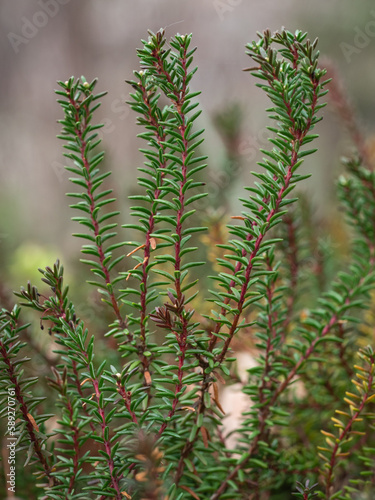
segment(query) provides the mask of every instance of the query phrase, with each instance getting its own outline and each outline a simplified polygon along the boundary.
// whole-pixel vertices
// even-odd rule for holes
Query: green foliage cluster
[[[319,120],[328,81],[318,65],[317,40],[311,43],[304,32],[259,33],[259,40],[246,46],[255,66],[248,69],[270,100],[271,148],[263,150],[262,170],[242,201],[243,210],[228,225],[229,240],[218,244],[220,272],[212,276],[208,299],[198,278],[208,271],[202,256],[200,233],[207,231],[193,205],[206,196],[204,178],[206,156],[201,154],[204,131],[199,128],[199,93],[191,90],[194,73],[192,35],[176,35],[168,44],[163,30],[151,34],[138,52],[141,68],[128,83],[132,87],[130,106],[138,115],[145,160],[137,180],[142,193],[131,196],[133,221],[123,226],[131,240],[119,241],[117,227],[119,212],[108,208],[115,200],[105,182],[110,173],[101,171],[104,157],[93,116],[104,93],[95,94],[96,79],[90,83],[83,78],[59,82],[58,98],[64,113],[61,136],[76,192],[68,193],[79,216],[72,218],[87,230],[74,235],[85,240],[81,250],[95,278],[87,282],[97,288],[113,317],[104,334],[108,351],[103,353],[93,321],[87,326],[72,303],[60,262],[40,270],[48,297],[30,283],[17,294],[22,303],[9,310],[3,307],[0,317],[0,382],[3,418],[9,417],[9,406],[15,407],[16,421],[6,436],[15,437],[19,462],[25,449],[25,488],[38,498],[53,499],[242,499],[369,499],[374,488],[374,438],[375,357],[367,327],[371,292],[375,286],[375,172],[360,159],[347,160],[347,175],[339,177],[338,192],[352,229],[351,258],[332,283],[322,287],[318,300],[309,292],[316,287],[316,276],[303,266],[313,252],[305,232],[305,210],[294,194],[295,186],[310,176],[299,173],[305,157],[315,152],[309,145],[318,137],[313,131]],[[229,436],[224,429],[225,416],[220,399],[221,386],[238,382],[233,344],[250,339],[257,362],[241,383],[248,402],[238,428]],[[26,352],[30,325],[23,323],[21,309],[28,306],[39,314],[41,327],[47,326],[55,359],[46,358],[48,375],[29,376]]]

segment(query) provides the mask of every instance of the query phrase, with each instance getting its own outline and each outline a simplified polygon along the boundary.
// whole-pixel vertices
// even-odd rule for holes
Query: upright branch
[[[103,398],[104,382],[102,375],[105,362],[96,370],[93,361],[94,340],[93,336],[87,343],[88,332],[81,323],[73,325],[61,320],[62,328],[64,335],[56,334],[57,340],[67,351],[67,355],[78,359],[87,371],[83,374],[86,376],[82,381],[81,386],[87,382],[91,385],[93,392],[90,398],[82,398],[84,407],[90,406],[89,413],[93,416],[100,429],[100,435],[96,438],[103,447],[103,451],[101,460],[105,462],[110,483],[114,491],[114,497],[118,500],[123,498],[120,485],[121,475],[118,471],[115,463],[116,457],[116,444],[114,439],[109,437],[110,425],[114,411],[107,413],[106,409],[108,402]],[[134,416],[131,412],[130,417],[134,422]]]
[[[188,72],[188,67],[191,62],[192,50],[188,55],[188,49],[190,42],[189,37],[179,36],[171,42],[171,46],[176,49],[177,53],[173,58],[179,74],[178,79],[173,81],[170,68],[166,69],[161,51],[162,32],[155,36],[157,41],[151,53],[154,59],[152,66],[157,73],[163,85],[167,86],[169,91],[167,95],[170,99],[173,108],[172,115],[177,126],[175,130],[180,137],[174,136],[179,147],[168,145],[173,155],[171,159],[175,161],[177,151],[179,155],[180,172],[176,179],[178,179],[178,198],[175,202],[177,210],[176,219],[174,251],[174,278],[175,300],[172,294],[170,298],[175,307],[175,312],[178,318],[180,326],[179,331],[174,332],[179,347],[178,364],[178,382],[175,388],[175,397],[168,415],[169,419],[174,415],[182,388],[183,382],[183,371],[186,355],[189,317],[184,306],[185,297],[182,292],[182,253],[184,221],[196,211],[186,212],[186,205],[189,201],[186,196],[188,177],[188,165],[193,163],[192,159],[194,152],[189,141],[189,132],[193,126],[193,121],[200,113],[195,114],[193,118],[188,118],[185,114],[197,106],[189,106],[191,98],[188,94],[188,84],[193,74]],[[159,430],[160,436],[168,424],[164,422]]]
[[[65,82],[58,82],[63,90],[55,92],[64,98],[58,100],[65,113],[65,118],[59,121],[63,126],[62,134],[58,137],[67,142],[64,146],[69,152],[63,154],[74,162],[74,166],[64,167],[78,176],[70,179],[72,183],[84,188],[84,192],[76,193],[68,193],[68,196],[76,198],[81,201],[71,206],[87,215],[71,218],[90,229],[92,234],[80,233],[74,235],[89,240],[90,244],[83,245],[82,252],[94,256],[98,261],[80,259],[85,263],[92,266],[92,272],[104,282],[89,281],[93,285],[98,287],[103,295],[103,301],[109,304],[113,309],[118,325],[118,329],[122,331],[126,328],[126,322],[120,311],[120,305],[115,294],[114,286],[118,279],[112,280],[110,276],[110,272],[116,264],[122,260],[123,255],[113,259],[112,252],[125,243],[116,243],[106,247],[105,242],[118,234],[112,230],[118,225],[105,223],[109,219],[118,215],[118,210],[102,214],[102,208],[116,200],[107,196],[112,193],[112,189],[97,192],[105,178],[109,176],[110,172],[101,173],[98,165],[104,160],[104,152],[94,153],[101,141],[98,137],[96,130],[102,128],[103,124],[95,125],[91,124],[94,111],[101,105],[96,101],[107,93],[93,94],[97,79],[89,84],[83,77],[76,81],[72,78]]]
[[[320,451],[319,455],[322,459],[324,463],[324,467],[323,471],[325,478],[325,499],[330,500],[337,497],[341,492],[341,488],[334,489],[335,471],[341,459],[347,459],[355,445],[351,441],[357,436],[363,436],[367,434],[363,432],[363,417],[374,419],[374,413],[364,412],[370,402],[375,400],[375,384],[374,380],[375,360],[374,354],[372,348],[368,348],[359,350],[359,354],[362,364],[354,366],[357,372],[355,377],[352,381],[354,387],[355,393],[347,391],[344,400],[349,407],[348,411],[337,410],[335,417],[330,418],[337,432],[321,431],[325,438],[326,445],[317,447]]]
[[[228,269],[215,277],[224,291],[213,292],[214,300],[220,311],[213,311],[211,319],[214,323],[208,348],[214,357],[213,369],[223,365],[232,340],[239,330],[245,326],[244,313],[250,305],[258,301],[262,296],[253,288],[259,277],[271,272],[264,268],[264,254],[277,243],[277,239],[268,237],[274,226],[280,223],[288,205],[296,201],[287,197],[298,183],[307,177],[298,174],[298,170],[306,156],[314,152],[302,148],[318,137],[310,132],[320,120],[316,113],[326,104],[318,102],[326,93],[324,86],[327,82],[322,81],[325,71],[318,68],[318,53],[315,49],[318,41],[311,42],[306,39],[307,35],[298,31],[294,34],[284,31],[271,36],[270,31],[259,34],[260,41],[247,45],[250,57],[258,64],[248,70],[263,81],[258,86],[267,93],[273,105],[269,110],[271,119],[276,120],[277,126],[268,128],[277,135],[269,141],[275,146],[271,151],[262,151],[268,156],[260,164],[266,172],[255,174],[262,182],[248,189],[252,194],[249,198],[241,200],[246,210],[234,219],[243,220],[243,225],[229,225],[229,232],[237,238],[222,246],[231,252],[219,260],[219,264]],[[203,374],[199,404],[199,415],[205,411],[204,397],[212,383],[211,373],[207,370]],[[225,491],[227,484],[225,480],[212,498],[218,498]],[[191,442],[186,445],[182,455],[187,456],[194,446]],[[272,48],[274,44],[282,45],[279,50]]]
[[[163,198],[167,192],[163,187],[167,160],[164,156],[165,150],[164,142],[166,138],[165,126],[158,123],[167,120],[168,113],[157,106],[160,95],[156,93],[156,88],[153,82],[148,79],[143,70],[134,73],[138,81],[131,80],[127,81],[133,88],[135,92],[131,94],[132,100],[129,105],[135,110],[143,114],[138,119],[138,124],[145,126],[148,131],[138,135],[148,141],[153,150],[142,150],[145,154],[149,161],[146,165],[151,171],[151,175],[156,177],[157,181],[149,179],[145,180],[140,179],[139,184],[148,188],[147,195],[134,195],[129,198],[133,200],[139,200],[150,207],[132,206],[132,215],[141,219],[143,224],[141,228],[145,235],[145,243],[129,242],[136,247],[126,256],[134,255],[141,251],[142,257],[135,256],[138,263],[127,275],[127,280],[133,275],[140,281],[139,292],[129,288],[122,290],[121,299],[131,307],[135,304],[131,301],[127,301],[125,297],[133,293],[139,293],[139,302],[140,318],[135,322],[139,324],[139,330],[134,333],[139,339],[137,348],[139,357],[142,363],[142,369],[144,380],[144,385],[149,386],[150,382],[150,374],[149,367],[153,357],[143,355],[148,349],[148,306],[156,297],[155,291],[149,290],[149,277],[152,266],[152,252],[158,248],[158,239],[152,235],[157,232],[156,222],[157,208],[157,201]],[[138,225],[126,224],[125,228],[140,229]],[[140,169],[144,173],[150,174],[150,170]],[[131,323],[136,320],[131,319]]]
[[[108,400],[103,398],[104,380],[109,380],[114,387],[116,383],[121,388],[117,376],[104,378],[102,374],[106,361],[96,368],[94,362],[94,339],[93,335],[88,341],[88,333],[80,319],[76,317],[74,307],[68,297],[68,287],[63,287],[63,269],[58,260],[54,266],[41,271],[43,275],[42,280],[52,289],[53,295],[42,302],[36,288],[29,285],[27,290],[23,289],[17,294],[27,301],[25,305],[42,312],[42,320],[51,322],[50,332],[54,334],[56,341],[63,349],[56,350],[65,360],[65,369],[61,372],[54,370],[55,380],[49,380],[50,385],[60,393],[67,413],[73,417],[69,421],[71,436],[69,443],[73,445],[73,459],[71,465],[72,477],[77,477],[80,466],[78,453],[80,444],[95,436],[95,440],[101,444],[103,453],[101,460],[107,465],[111,486],[115,492],[115,498],[122,498],[120,484],[121,476],[116,469],[115,460],[115,444],[113,439],[109,437],[110,425],[114,411],[107,413]],[[83,437],[79,435],[79,431],[87,422],[91,426],[91,432]],[[125,405],[129,419],[137,424],[135,416],[129,405]],[[84,395],[82,388],[89,384],[92,388],[91,398]],[[72,378],[73,383],[67,387],[67,375]],[[69,481],[66,492],[73,488],[73,482]],[[77,407],[75,400],[79,397],[81,408]],[[76,421],[78,414],[81,421],[78,427]],[[100,435],[96,436],[98,426],[100,430]],[[66,461],[58,464],[66,466]]]
[[[15,306],[12,312],[2,310],[0,316],[0,386],[2,398],[2,415],[9,408],[13,409],[15,418],[8,422],[8,439],[19,449],[28,449],[25,466],[35,460],[42,471],[42,477],[48,478],[48,487],[55,486],[61,483],[53,474],[55,458],[46,447],[47,436],[40,432],[40,427],[44,421],[48,420],[51,415],[36,415],[36,408],[45,398],[36,397],[30,390],[31,386],[35,385],[38,379],[34,376],[28,380],[28,387],[26,386],[22,377],[25,363],[30,359],[26,357],[19,359],[19,353],[27,344],[19,341],[19,335],[27,325],[18,326],[20,310],[20,306]]]
[[[183,378],[190,335],[193,339],[194,324],[189,324],[193,312],[184,308],[196,295],[186,296],[185,292],[197,283],[187,280],[190,267],[200,266],[203,262],[184,262],[184,255],[195,251],[197,247],[188,247],[187,243],[193,233],[205,229],[189,227],[185,221],[196,212],[185,208],[207,194],[203,193],[190,194],[190,190],[201,186],[202,182],[194,182],[192,175],[206,167],[202,162],[206,157],[196,155],[196,150],[203,140],[195,140],[202,134],[202,130],[193,131],[192,128],[201,111],[192,112],[198,106],[191,101],[198,93],[189,91],[189,84],[196,70],[189,70],[195,49],[190,50],[191,35],[178,35],[170,41],[170,48],[165,50],[165,33],[161,30],[155,34],[151,33],[149,38],[138,52],[143,70],[134,73],[138,80],[129,81],[135,91],[132,95],[131,107],[142,114],[137,121],[148,130],[139,135],[148,141],[149,149],[141,149],[147,160],[146,167],[139,170],[151,177],[139,179],[139,184],[147,188],[147,195],[136,195],[131,198],[143,201],[147,208],[138,206],[133,207],[132,215],[141,216],[142,226],[136,228],[145,234],[145,243],[131,242],[144,253],[142,257],[134,256],[138,263],[129,273],[140,281],[140,292],[133,289],[124,290],[123,294],[139,294],[139,302],[124,301],[140,310],[139,320],[132,316],[130,321],[140,325],[135,334],[140,336],[138,352],[143,351],[144,339],[148,333],[148,318],[153,319],[157,325],[170,331],[168,345],[177,351],[177,375],[173,399],[166,418],[157,433],[160,437],[175,414],[179,400],[183,393]],[[146,309],[157,297],[157,289],[168,295],[172,305],[167,302],[150,313]],[[148,386],[152,383],[149,368],[157,356],[156,349],[152,349],[146,360],[141,361],[146,374]],[[164,282],[148,283],[150,269],[163,278]],[[171,103],[162,109],[158,108],[159,90]],[[158,249],[172,247],[170,254],[159,254]],[[135,229],[135,225],[128,223],[125,227]],[[170,273],[164,268],[173,265]],[[150,249],[156,252],[152,260]]]
[[[305,178],[297,173],[305,157],[316,150],[303,151],[302,147],[312,141],[317,135],[309,134],[319,120],[317,113],[325,104],[318,104],[318,100],[326,94],[322,87],[328,82],[320,82],[326,72],[317,68],[318,53],[314,52],[317,41],[310,43],[305,34],[298,32],[294,35],[286,32],[278,33],[273,37],[267,30],[257,42],[247,46],[250,56],[259,66],[249,69],[253,74],[267,83],[257,85],[267,93],[274,106],[268,110],[272,113],[269,117],[277,121],[278,128],[269,127],[278,137],[269,140],[275,147],[271,152],[263,151],[270,159],[261,163],[267,172],[256,175],[263,181],[254,188],[248,188],[256,196],[250,196],[250,200],[242,200],[245,208],[251,211],[241,213],[245,226],[230,226],[230,232],[239,238],[230,242],[230,248],[235,255],[228,255],[227,267],[233,272],[232,279],[223,273],[219,275],[220,282],[227,291],[223,294],[224,302],[215,301],[221,308],[220,314],[216,314],[216,326],[212,336],[218,337],[223,328],[227,327],[226,339],[221,347],[215,349],[216,359],[221,363],[224,359],[233,337],[238,332],[243,311],[255,300],[250,291],[251,281],[259,270],[260,255],[274,242],[267,241],[268,232],[280,222],[286,206],[295,200],[286,198],[298,182]],[[270,47],[273,43],[281,44],[280,52]],[[212,349],[216,346],[217,340],[210,343]],[[228,308],[228,298],[234,305]],[[229,261],[233,260],[236,264],[235,268]],[[238,295],[234,295],[234,289],[238,290]],[[226,318],[230,317],[229,325]]]

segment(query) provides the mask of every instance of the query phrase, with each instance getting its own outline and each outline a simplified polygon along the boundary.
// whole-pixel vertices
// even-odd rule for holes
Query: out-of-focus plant
[[[319,121],[327,81],[318,65],[317,41],[310,42],[302,31],[258,34],[260,39],[246,47],[255,65],[248,69],[270,100],[271,148],[263,151],[262,170],[242,201],[243,212],[232,216],[216,252],[217,266],[208,299],[200,287],[206,269],[200,246],[212,240],[198,238],[205,230],[193,204],[206,197],[204,186],[205,157],[199,153],[205,132],[195,125],[200,113],[197,93],[191,89],[195,70],[190,35],[177,35],[167,44],[163,30],[151,34],[138,52],[141,69],[133,74],[130,106],[138,115],[145,161],[137,181],[143,193],[132,196],[131,223],[124,224],[128,240],[117,240],[118,212],[109,208],[115,199],[105,184],[109,173],[100,171],[103,158],[94,117],[103,93],[95,94],[96,81],[69,78],[57,92],[64,114],[61,134],[75,190],[71,194],[76,221],[86,230],[75,235],[85,240],[82,251],[94,277],[88,282],[98,290],[113,316],[105,332],[107,352],[95,336],[95,327],[102,324],[102,316],[85,324],[71,300],[60,261],[40,271],[47,292],[30,283],[17,294],[22,303],[2,310],[0,348],[2,415],[9,418],[9,397],[14,399],[17,467],[26,467],[18,496],[27,490],[42,499],[235,499],[326,498],[358,498],[374,488],[373,449],[374,351],[363,344],[370,337],[365,310],[374,287],[375,214],[375,173],[359,159],[347,160],[347,174],[338,179],[339,196],[353,230],[351,259],[331,285],[324,280],[324,252],[306,232],[306,209],[293,194],[296,185],[310,176],[299,174],[304,158],[316,151],[309,146],[317,136],[312,132]],[[258,362],[241,384],[249,403],[234,434],[236,447],[229,447],[223,424],[225,417],[220,398],[220,386],[238,381],[232,346],[242,338],[251,339]],[[30,340],[29,326],[22,322],[22,306],[38,311],[41,327],[49,332],[54,357],[42,357],[49,375],[29,374],[30,360],[24,356]]]

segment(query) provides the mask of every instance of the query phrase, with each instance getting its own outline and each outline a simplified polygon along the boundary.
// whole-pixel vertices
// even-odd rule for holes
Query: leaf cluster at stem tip
[[[230,217],[215,248],[216,264],[208,269],[201,233],[212,236],[212,224],[203,225],[202,200],[207,197],[206,156],[195,75],[192,35],[177,35],[167,42],[164,30],[149,34],[138,51],[139,68],[127,82],[130,90],[129,105],[137,115],[144,162],[138,169],[138,185],[131,197],[129,219],[121,220],[114,191],[108,185],[109,175],[95,117],[104,92],[96,93],[97,80],[89,82],[83,77],[59,83],[58,100],[63,112],[61,138],[74,190],[67,195],[73,199],[74,220],[81,228],[83,262],[91,268],[92,278],[88,281],[99,293],[104,305],[86,320],[64,282],[64,268],[59,261],[40,270],[43,289],[29,282],[16,294],[21,303],[0,309],[0,381],[1,415],[8,418],[7,436],[14,440],[18,459],[26,457],[22,487],[27,494],[50,499],[76,499],[225,500],[298,498],[308,500],[318,497],[326,500],[359,498],[374,489],[374,350],[369,344],[373,341],[375,272],[375,173],[359,159],[346,160],[346,174],[339,177],[338,194],[352,232],[348,232],[352,252],[345,263],[330,264],[329,253],[319,246],[315,219],[294,191],[310,175],[301,173],[302,162],[316,151],[312,147],[327,91],[326,71],[318,66],[317,40],[310,42],[306,33],[283,30],[272,34],[268,29],[245,47],[253,65],[248,69],[269,99],[270,137],[253,184],[244,188],[238,213]],[[227,426],[237,403],[225,405],[223,396],[237,389],[246,403],[232,429]],[[42,343],[36,342],[34,322],[23,324],[21,309],[28,308],[38,315],[40,328],[49,330]],[[252,356],[253,366],[241,374],[235,360],[240,350]]]

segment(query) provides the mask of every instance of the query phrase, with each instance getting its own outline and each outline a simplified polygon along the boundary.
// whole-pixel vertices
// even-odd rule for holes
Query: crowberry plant
[[[96,82],[82,78],[59,82],[58,99],[63,111],[61,134],[74,191],[68,194],[82,231],[73,235],[83,239],[82,252],[93,276],[87,283],[96,288],[112,317],[102,332],[101,317],[87,325],[70,298],[60,261],[41,270],[43,288],[30,283],[17,294],[21,303],[7,308],[4,302],[0,317],[0,381],[4,417],[12,400],[15,410],[14,429],[5,429],[16,442],[17,467],[25,467],[16,493],[47,499],[252,499],[323,498],[327,500],[370,498],[374,487],[374,352],[371,346],[374,319],[368,311],[375,282],[375,181],[374,172],[364,156],[346,160],[347,173],[339,178],[338,193],[350,227],[351,256],[331,284],[323,280],[325,252],[317,258],[316,246],[306,231],[308,215],[303,197],[297,198],[296,187],[310,176],[301,174],[303,160],[316,151],[309,146],[317,137],[314,130],[321,118],[328,81],[318,63],[317,39],[312,43],[302,31],[258,34],[259,39],[246,46],[253,65],[248,69],[270,100],[270,148],[265,150],[255,182],[241,194],[242,212],[227,219],[226,239],[217,245],[217,266],[209,272],[200,234],[209,232],[196,208],[205,197],[204,131],[199,126],[199,93],[194,88],[192,35],[176,35],[168,44],[163,30],[149,35],[138,52],[140,68],[129,81],[131,109],[137,113],[145,165],[139,168],[139,194],[132,195],[131,219],[118,230],[119,212],[110,208],[116,200],[107,185],[110,172],[102,169],[104,159],[94,115],[105,93],[95,93]],[[31,326],[23,321],[22,308],[36,310],[56,357],[44,356],[45,370],[30,369]],[[224,383],[228,387],[239,382],[248,402],[236,429],[227,435],[221,395]],[[250,345],[257,364],[241,378],[236,369],[235,345]],[[305,264],[312,261],[321,263],[318,273]]]

